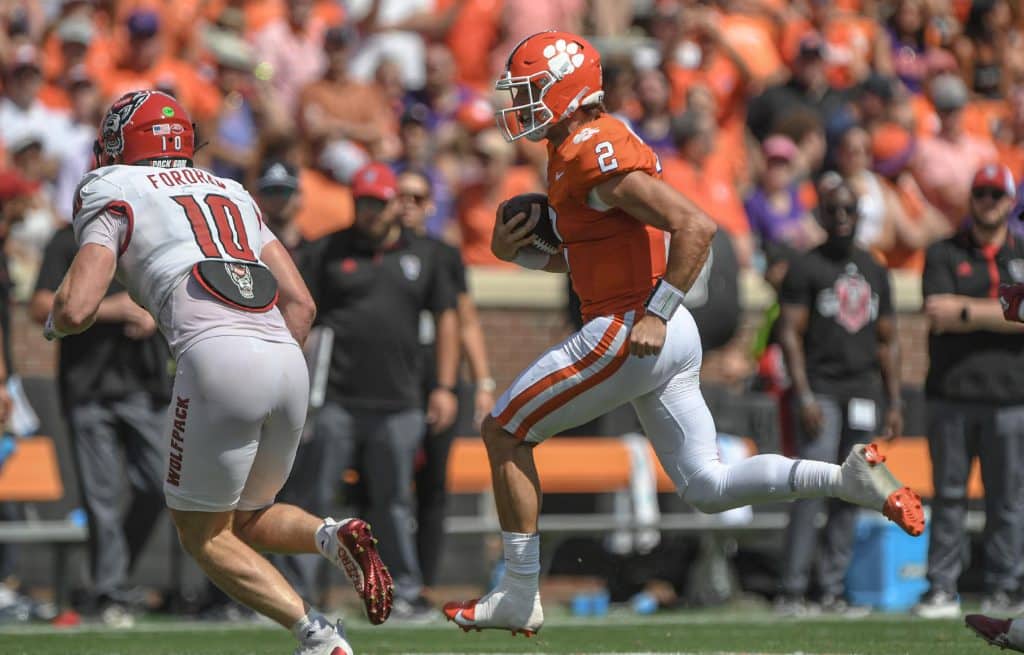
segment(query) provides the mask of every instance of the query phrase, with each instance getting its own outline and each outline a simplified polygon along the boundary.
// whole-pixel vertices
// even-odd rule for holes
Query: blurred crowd
[[[701,205],[730,234],[741,266],[763,268],[774,247],[803,251],[821,242],[824,234],[811,214],[817,203],[811,179],[827,167],[837,169],[859,193],[862,215],[856,240],[893,267],[921,270],[923,247],[951,233],[965,215],[970,179],[980,164],[1000,160],[1019,178],[1024,167],[1024,13],[1007,0],[653,0],[626,3],[609,0],[293,0],[65,0],[0,2],[0,194],[15,284],[30,289],[42,245],[69,215],[72,188],[91,163],[91,145],[101,113],[111,99],[132,88],[153,87],[172,92],[191,110],[205,143],[196,163],[254,186],[262,161],[283,159],[300,167],[301,206],[294,207],[297,232],[309,241],[352,223],[351,176],[367,160],[387,161],[398,172],[411,168],[428,172],[434,200],[427,232],[460,246],[469,266],[503,266],[488,250],[493,207],[510,195],[543,188],[545,151],[539,144],[506,144],[492,124],[492,85],[510,48],[524,36],[546,26],[588,34],[603,53],[607,108],[627,121],[661,156],[667,180]]]

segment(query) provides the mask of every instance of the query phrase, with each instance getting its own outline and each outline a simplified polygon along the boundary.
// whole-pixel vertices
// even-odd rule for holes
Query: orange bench
[[[60,474],[56,449],[52,439],[44,435],[18,440],[16,448],[0,469],[0,501],[12,501],[30,503],[59,501],[64,495],[64,487]],[[0,522],[0,543],[48,543],[54,546],[54,583],[59,607],[67,607],[69,577],[65,574],[68,547],[83,543],[89,538],[87,528],[67,520],[42,520],[34,518],[23,521]]]
[[[60,500],[65,493],[60,475],[54,443],[49,437],[35,437],[18,440],[16,449],[0,468],[0,501],[50,502]]]
[[[891,442],[880,442],[882,452],[887,456],[887,464],[899,480],[916,491],[924,498],[931,498],[934,494],[930,454],[926,437],[902,437]],[[985,496],[978,462],[974,461],[968,482],[968,498],[975,500],[981,499]]]

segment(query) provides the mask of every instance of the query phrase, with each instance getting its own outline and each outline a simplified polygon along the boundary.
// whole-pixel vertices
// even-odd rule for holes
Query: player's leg
[[[238,601],[289,629],[307,612],[304,602],[271,564],[237,536],[232,529],[234,512],[230,510],[219,512],[172,510],[171,513],[183,547],[215,584]]]
[[[255,549],[264,552],[299,554],[320,554],[345,572],[364,601],[364,607],[372,623],[381,623],[388,618],[393,590],[390,575],[383,565],[368,525],[360,519],[348,519],[340,522],[315,516],[294,505],[273,502],[290,472],[304,424],[308,394],[306,366],[300,350],[288,344],[276,344],[276,372],[284,391],[263,424],[258,448],[239,500],[234,527],[235,534]],[[331,477],[335,486],[341,475]]]
[[[298,449],[287,481],[278,496],[286,504],[299,507],[318,517],[326,517],[333,506],[344,472],[354,465],[355,440],[362,437],[356,429],[352,415],[336,403],[327,401],[315,414],[309,440],[302,442]],[[313,599],[317,597],[324,563],[323,558],[304,554],[289,554],[271,558],[304,598]]]
[[[301,354],[295,345],[270,343],[243,337],[215,337],[195,344],[178,359],[168,444],[168,475],[163,488],[183,546],[215,584],[240,602],[291,630],[300,642],[298,653],[339,655],[352,652],[342,634],[317,613],[309,610],[281,574],[263,557],[234,533],[234,513],[246,490],[260,444],[264,423],[280,409],[281,398],[288,398],[292,387],[306,388],[305,369],[292,366],[281,350],[294,351],[301,363]],[[244,381],[243,393],[239,393],[239,381]],[[283,458],[290,465],[292,457]]]
[[[603,317],[590,322],[570,338],[546,352],[523,373],[499,399],[491,415],[484,420],[482,434],[491,467],[493,488],[504,545],[506,572],[499,586],[481,599],[445,605],[445,614],[463,628],[500,628],[531,633],[539,629],[543,621],[538,589],[540,560],[537,524],[541,500],[541,490],[533,455],[533,447],[550,436],[594,418],[628,401],[629,388],[619,378],[628,358],[628,337],[633,317],[632,313],[625,316]]]
[[[774,454],[759,455],[732,465],[723,465],[718,456],[714,421],[699,389],[700,343],[695,324],[688,312],[678,311],[670,323],[665,346],[652,373],[656,377],[660,365],[675,366],[676,372],[657,388],[634,399],[633,404],[667,474],[673,479],[680,494],[692,505],[704,512],[718,512],[744,505],[802,498],[835,497],[882,512],[912,534],[921,534],[924,524],[923,513],[918,496],[900,485],[884,465],[884,459],[874,447],[856,446],[842,466],[813,460],[794,460]]]

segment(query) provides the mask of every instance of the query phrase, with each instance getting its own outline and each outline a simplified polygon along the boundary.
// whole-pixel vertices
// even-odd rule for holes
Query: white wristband
[[[647,312],[661,318],[667,322],[670,320],[678,308],[684,303],[685,295],[683,292],[661,278],[653,289],[645,307]]]
[[[524,268],[535,270],[543,270],[547,265],[551,256],[535,248],[527,246],[519,249],[513,261],[515,263]]]

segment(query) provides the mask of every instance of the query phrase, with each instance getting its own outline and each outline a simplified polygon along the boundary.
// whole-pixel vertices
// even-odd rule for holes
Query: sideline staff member
[[[328,515],[345,469],[359,469],[367,494],[366,516],[378,536],[381,557],[388,565],[396,584],[392,620],[418,611],[422,585],[413,532],[412,489],[415,457],[425,419],[440,433],[455,420],[457,405],[454,389],[459,355],[455,296],[434,243],[401,227],[396,177],[385,164],[370,163],[355,174],[352,185],[356,214],[354,226],[323,238],[307,247],[303,274],[319,310],[317,323],[332,329],[334,337],[325,403],[316,418],[311,442],[300,447],[287,490],[289,499],[317,514]],[[437,384],[425,400],[421,388],[420,311],[428,310],[435,316],[437,339]],[[299,592],[313,593],[316,567],[321,557],[300,565]]]
[[[131,610],[142,600],[128,585],[128,574],[148,540],[165,507],[163,482],[166,465],[163,445],[165,413],[170,398],[169,351],[150,314],[130,300],[127,291],[115,279],[101,303],[94,328],[60,340],[58,384],[62,410],[70,432],[79,485],[88,520],[92,600],[105,623],[121,627],[132,623]],[[46,248],[29,310],[34,320],[43,325],[51,309],[55,292],[78,250],[71,225],[58,230]],[[133,493],[126,511],[121,510],[125,480]]]
[[[979,456],[985,490],[984,587],[983,612],[1012,612],[1011,595],[1017,590],[1017,568],[1020,552],[1022,474],[1019,469],[1024,453],[1024,342],[1022,326],[1004,320],[998,295],[999,285],[1024,281],[1024,243],[1009,233],[1007,223],[1016,196],[1012,174],[1004,165],[984,165],[972,180],[969,223],[957,234],[928,248],[922,280],[925,312],[932,324],[929,339],[930,368],[926,380],[929,419],[928,434],[935,491],[928,558],[929,590],[912,612],[926,618],[956,618],[960,612],[956,583],[963,569],[964,522],[967,506],[966,485],[972,459]]]

